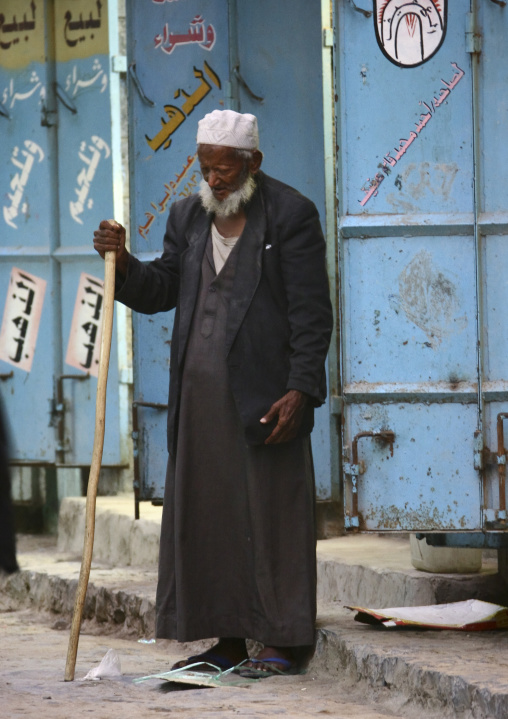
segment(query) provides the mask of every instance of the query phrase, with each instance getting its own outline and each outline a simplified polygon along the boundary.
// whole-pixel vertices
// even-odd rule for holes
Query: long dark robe
[[[225,351],[225,331],[229,300],[233,284],[240,238],[219,275],[215,274],[210,240],[203,260],[200,289],[185,360],[179,416],[176,458],[169,457],[162,522],[157,599],[157,637],[190,641],[211,637],[250,637],[271,646],[311,645],[314,641],[316,574],[314,514],[314,478],[309,437],[274,446],[246,445],[244,433],[229,385]]]

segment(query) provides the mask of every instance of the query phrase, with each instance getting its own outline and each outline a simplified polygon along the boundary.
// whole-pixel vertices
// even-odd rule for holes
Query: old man
[[[310,440],[314,411],[326,398],[325,365],[332,324],[323,235],[315,205],[294,189],[262,173],[256,117],[217,109],[198,122],[197,151],[203,179],[199,193],[173,204],[167,221],[162,257],[144,265],[125,250],[125,228],[104,220],[94,235],[94,247],[103,256],[108,249],[117,252],[117,299],[136,311],[149,314],[176,309],[171,350],[168,426],[169,455],[161,532],[156,636],[187,642],[205,638],[219,638],[209,651],[179,662],[179,666],[203,661],[227,669],[247,659],[246,637],[264,645],[240,670],[261,675],[299,671],[297,648],[313,645],[316,604],[316,576],[313,469]]]

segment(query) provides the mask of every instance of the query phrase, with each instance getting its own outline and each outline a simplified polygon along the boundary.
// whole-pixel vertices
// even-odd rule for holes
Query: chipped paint
[[[456,163],[435,163],[423,162],[421,163],[409,163],[401,173],[396,175],[394,182],[397,192],[388,192],[385,197],[389,205],[396,211],[414,213],[418,212],[421,200],[426,197],[438,199],[440,203],[448,201],[458,173],[459,168]]]
[[[390,296],[390,304],[395,312],[403,311],[409,321],[413,322],[427,335],[429,346],[433,349],[437,349],[443,339],[448,336],[463,331],[467,325],[467,316],[463,314],[458,314],[462,309],[457,293],[456,285],[439,268],[434,265],[432,256],[427,250],[422,250],[414,256],[412,260],[399,275],[399,296]]]

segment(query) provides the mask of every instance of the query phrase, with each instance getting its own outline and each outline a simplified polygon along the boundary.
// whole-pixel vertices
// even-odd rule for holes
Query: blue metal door
[[[58,245],[52,255],[56,262],[61,294],[62,352],[59,362],[64,370],[57,380],[65,411],[60,432],[60,458],[64,464],[85,465],[90,463],[100,342],[103,264],[91,245],[91,236],[101,219],[113,216],[113,187],[108,24],[108,3],[100,0],[56,0],[54,8],[55,86],[58,100],[57,149],[58,201]],[[102,465],[119,465],[118,367],[117,344],[113,342],[108,378],[107,417]]]
[[[131,251],[142,260],[150,260],[160,255],[167,214],[171,203],[194,192],[201,179],[196,153],[197,123],[201,116],[224,104],[224,85],[228,78],[228,4],[204,0],[190,3],[151,2],[142,4],[132,1],[127,4],[129,84],[129,132],[131,172],[131,215],[130,229]],[[170,345],[174,312],[150,316],[133,315],[133,352],[134,386],[133,427],[134,434],[135,488],[138,499],[162,499],[167,458],[166,417]]]
[[[102,300],[103,266],[91,248],[91,236],[100,219],[113,215],[110,96],[109,92],[108,3],[89,0],[3,1],[1,10],[0,47],[0,119],[2,130],[0,181],[2,187],[1,300],[3,307],[0,346],[1,391],[6,401],[14,441],[13,456],[14,462],[68,466],[89,465],[91,457]],[[120,465],[116,349],[112,351],[104,464]]]
[[[213,109],[230,108],[258,115],[261,147],[265,154],[263,169],[294,186],[313,199],[324,216],[323,129],[321,67],[321,5],[286,0],[276,3],[262,2],[195,0],[191,3],[155,1],[144,3],[130,1],[127,5],[128,27],[128,59],[130,75],[131,249],[143,261],[159,256],[169,204],[195,191],[202,177],[196,158],[196,133],[198,120]],[[134,430],[138,498],[162,498],[167,454],[165,431],[169,352],[172,326],[172,314],[149,317],[134,315]],[[315,443],[318,491],[327,498],[330,492],[328,411],[326,407],[318,417]]]
[[[267,173],[295,187],[315,203],[319,211],[324,232],[326,231],[325,212],[324,134],[325,124],[323,105],[323,27],[320,2],[258,0],[254,3],[243,0],[237,2],[236,21],[232,26],[231,39],[231,53],[233,97],[238,99],[233,109],[256,114],[259,123],[261,148],[265,155],[262,169]],[[331,448],[330,424],[328,403],[316,411],[312,442],[316,481],[316,492],[318,500],[328,500],[332,497]]]
[[[508,179],[508,170],[504,148],[508,134],[508,100],[506,90],[508,83],[508,51],[505,40],[508,29],[508,8],[502,4],[474,2],[471,31],[477,32],[474,36],[473,75],[474,100],[473,115],[475,130],[475,234],[478,242],[480,343],[479,364],[480,421],[479,426],[482,451],[477,463],[482,475],[482,517],[484,530],[507,530],[505,477],[506,459],[504,432],[507,428],[508,388],[506,364],[508,336],[504,319],[505,309],[508,299],[508,288],[504,275],[508,254],[507,240],[508,220],[506,197],[503,187]]]
[[[2,3],[2,18],[0,54],[0,124],[2,141],[0,145],[0,173],[2,192],[0,287],[3,310],[0,353],[1,383],[0,387],[15,440],[15,457],[44,463],[53,461],[54,432],[49,423],[54,361],[53,345],[54,319],[48,299],[51,291],[52,275],[48,258],[51,215],[47,212],[53,203],[50,164],[52,145],[48,127],[41,124],[47,104],[48,69],[45,60],[45,15],[43,3],[21,3],[12,1]],[[41,232],[41,222],[46,228]]]
[[[496,149],[496,140],[506,136],[507,114],[499,104],[499,89],[506,80],[506,65],[499,59],[507,16],[500,4],[437,1],[424,3],[352,2],[336,2],[338,123],[339,235],[342,331],[341,372],[343,405],[343,468],[346,526],[366,530],[470,530],[482,527],[482,506],[498,506],[494,490],[498,475],[482,483],[483,434],[490,448],[494,442],[496,418],[506,407],[502,352],[504,343],[499,323],[504,290],[499,269],[504,258],[506,226],[499,189],[505,172]]]

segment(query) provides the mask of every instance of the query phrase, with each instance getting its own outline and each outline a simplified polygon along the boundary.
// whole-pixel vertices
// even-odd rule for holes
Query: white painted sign
[[[447,0],[413,0],[405,2],[401,0],[374,0],[374,18],[377,41],[382,51],[391,62],[402,67],[415,67],[429,60],[440,48],[445,38],[447,19]]]
[[[97,377],[98,373],[102,327],[103,293],[104,281],[86,273],[81,273],[74,309],[66,356],[66,363],[79,370]]]
[[[35,352],[37,339],[46,287],[46,281],[18,268],[12,268],[0,335],[0,359],[25,371],[30,373]]]

